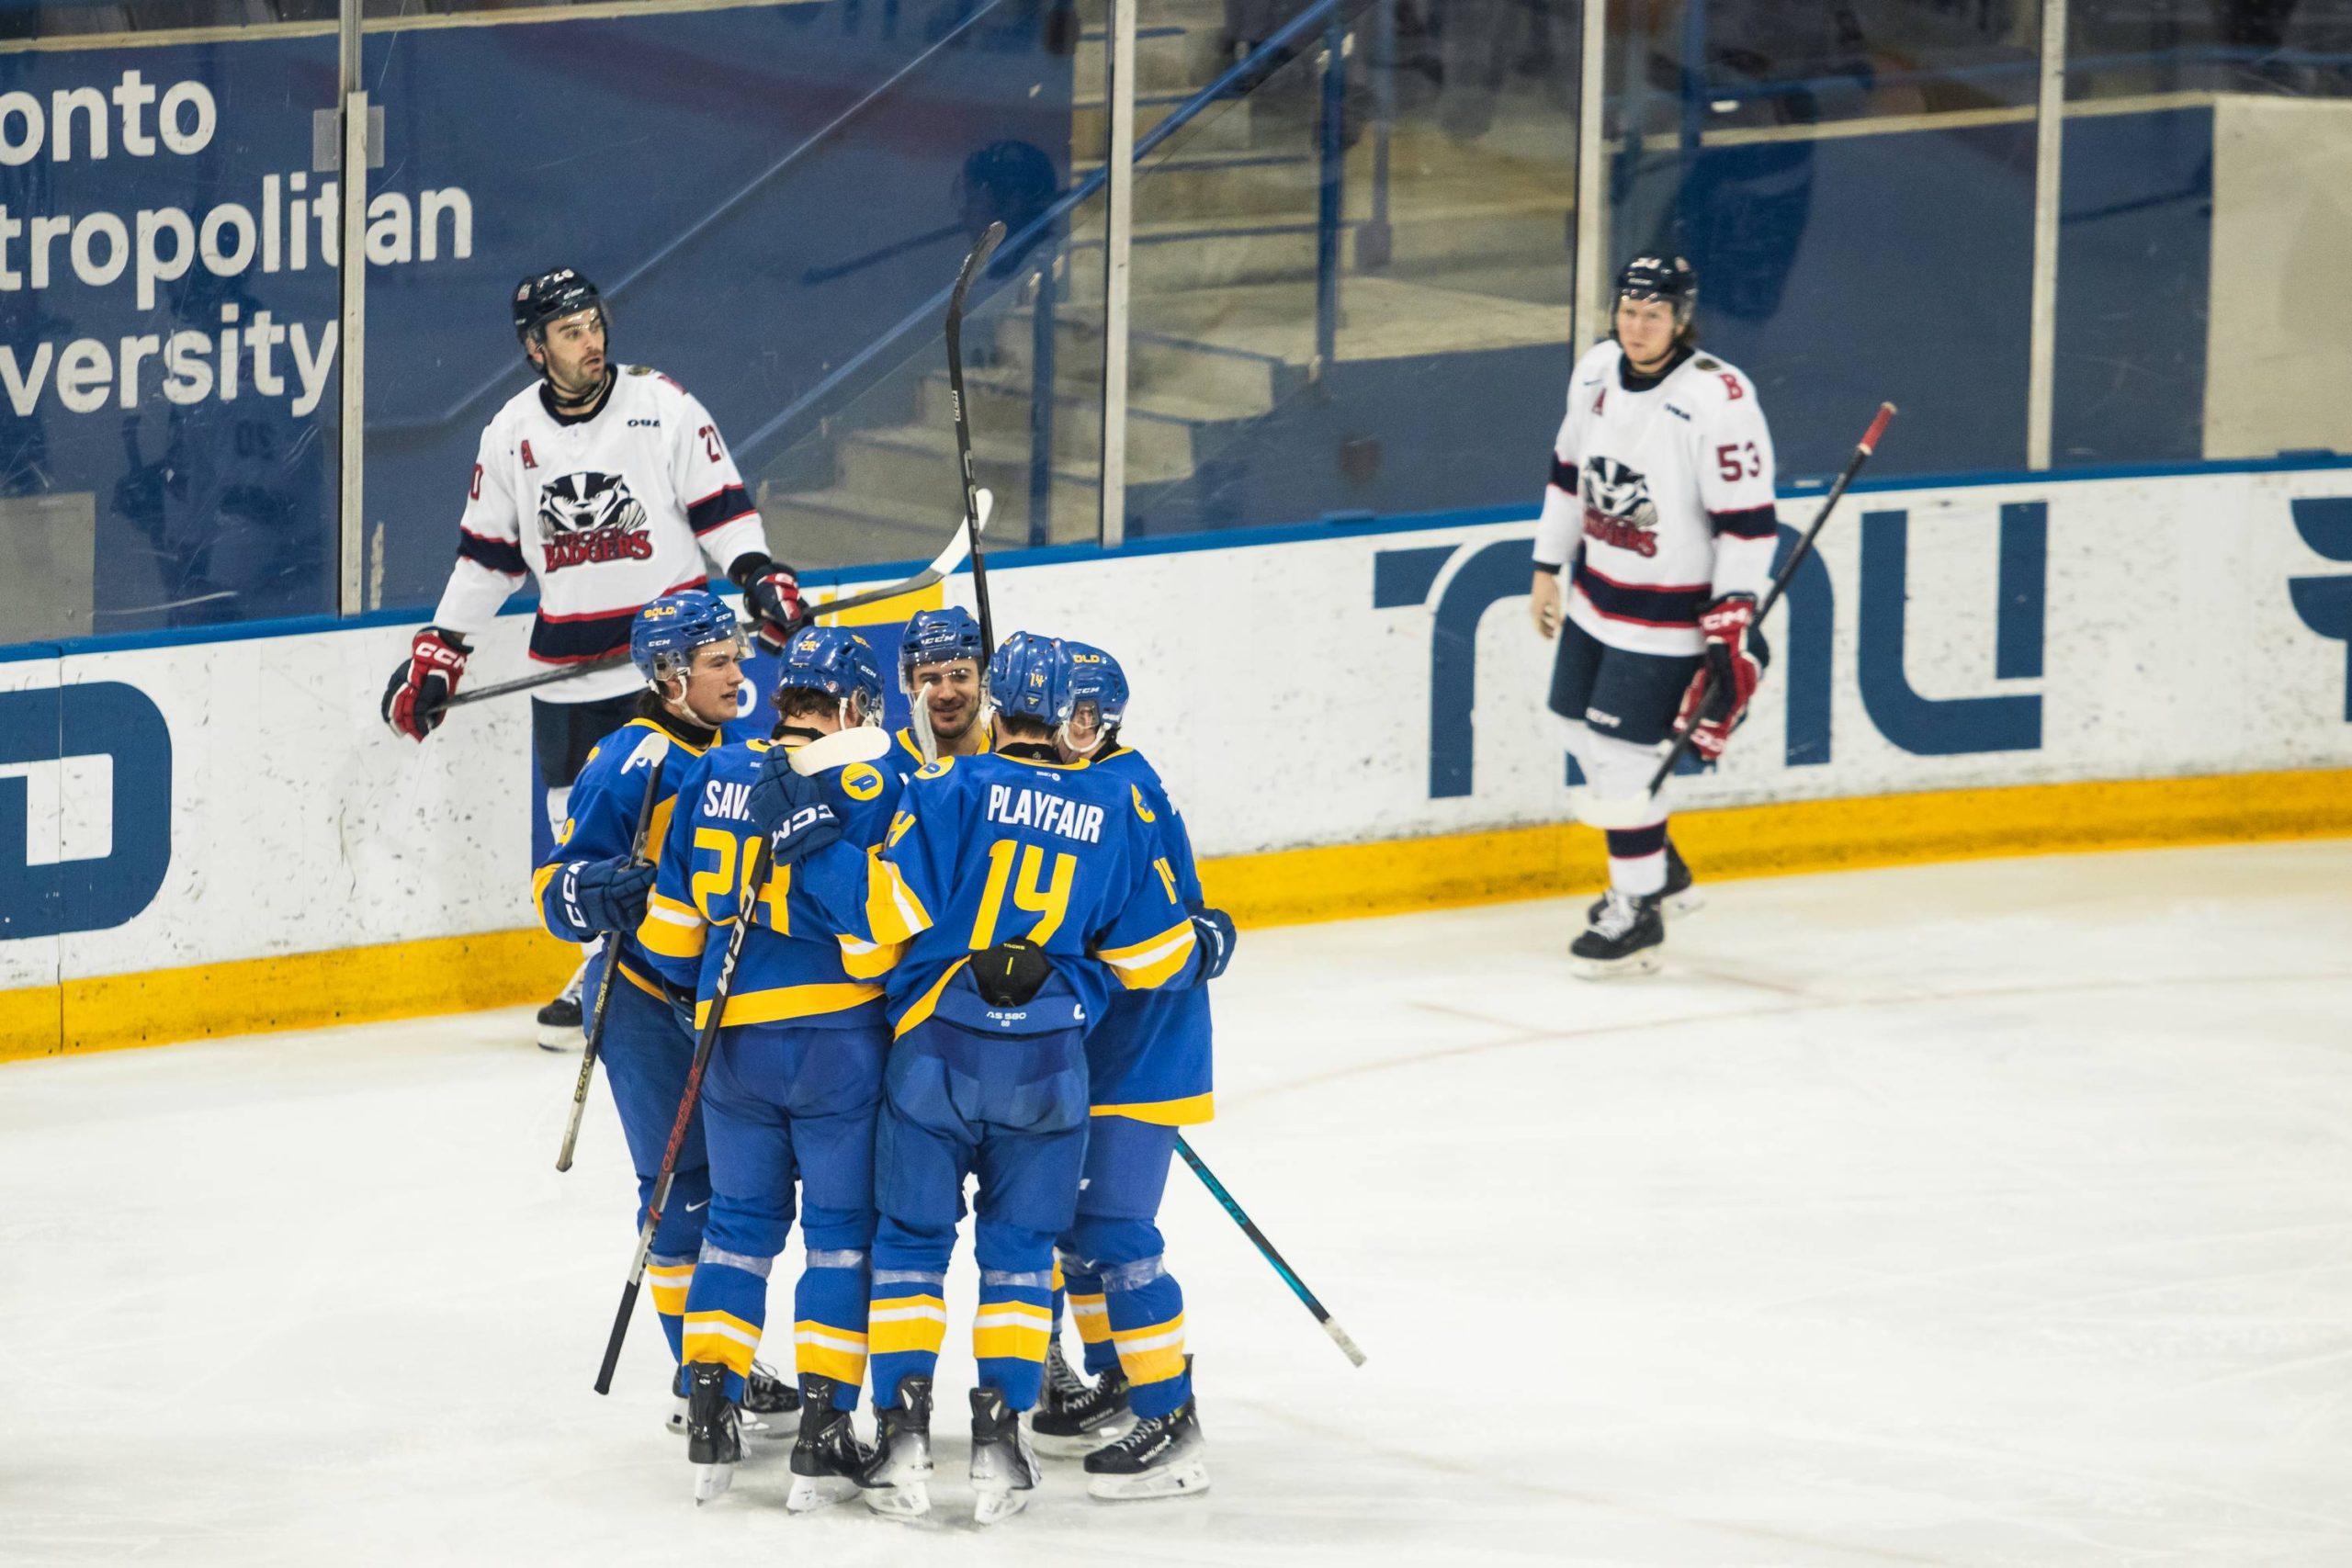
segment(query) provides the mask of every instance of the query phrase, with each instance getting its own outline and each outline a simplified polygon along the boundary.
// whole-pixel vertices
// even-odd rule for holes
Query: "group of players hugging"
[[[858,632],[804,621],[794,574],[762,550],[760,525],[707,413],[667,378],[604,362],[610,319],[592,285],[562,268],[517,288],[514,325],[541,382],[506,405],[485,430],[450,588],[385,692],[386,721],[420,741],[438,724],[479,632],[526,571],[541,587],[532,656],[549,664],[629,652],[622,703],[599,674],[535,708],[535,739],[557,844],[533,878],[547,929],[589,948],[587,994],[612,965],[601,1052],[648,1213],[703,1023],[721,1005],[720,1027],[646,1270],[676,1369],[672,1427],[685,1434],[698,1502],[724,1493],[749,1436],[784,1436],[765,1418],[797,1411],[787,1508],[805,1511],[855,1495],[893,1517],[928,1514],[934,1369],[947,1329],[944,1284],[969,1178],[977,1178],[970,1476],[979,1524],[1018,1513],[1041,1478],[1035,1450],[1082,1458],[1093,1496],[1120,1499],[1191,1495],[1208,1485],[1180,1292],[1155,1222],[1181,1129],[1212,1114],[1211,1032],[1206,990],[1232,955],[1233,922],[1204,904],[1185,829],[1150,763],[1121,739],[1128,682],[1106,651],[1019,631],[990,651],[973,615],[952,606],[914,615],[893,660],[911,722],[888,732],[882,658]],[[806,1258],[792,1295],[797,1388],[753,1359],[765,1330],[770,1274],[797,1213]],[[766,715],[746,701],[747,630],[783,657]],[[707,591],[701,554],[744,591],[745,616]],[[1059,1350],[1064,1302],[1085,1346],[1081,1376]],[[870,1374],[875,1435],[862,1440],[852,1416]]]

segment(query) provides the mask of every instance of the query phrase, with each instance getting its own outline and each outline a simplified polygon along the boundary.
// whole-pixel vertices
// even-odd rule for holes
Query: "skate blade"
[[[1106,1500],[1136,1500],[1194,1495],[1209,1489],[1209,1478],[1204,1460],[1193,1459],[1161,1469],[1133,1475],[1116,1474],[1095,1475],[1090,1479],[1089,1495]]]
[[[1087,1432],[1071,1435],[1038,1433],[1032,1429],[1030,1436],[1033,1451],[1038,1455],[1061,1459],[1081,1459],[1118,1440],[1132,1425],[1132,1418],[1119,1418]]]
[[[842,1476],[807,1477],[796,1474],[786,1505],[788,1511],[796,1513],[810,1512],[845,1500],[860,1494],[860,1488],[853,1478]]]
[[[1600,960],[1571,958],[1572,969],[1577,977],[1589,980],[1607,980],[1654,974],[1661,965],[1662,956],[1654,947],[1619,960]]]
[[[1698,912],[1706,907],[1705,897],[1693,887],[1669,898],[1664,904],[1665,913],[1673,916],[1687,916]]]
[[[729,1464],[711,1464],[695,1466],[695,1495],[697,1506],[712,1501],[726,1493],[731,1482],[733,1466]]]
[[[1026,1506],[1030,1494],[1029,1489],[1012,1490],[1001,1490],[993,1488],[976,1488],[973,1522],[981,1527],[990,1526],[1023,1511]]]
[[[584,1050],[584,1037],[578,1030],[551,1028],[539,1031],[537,1036],[537,1044],[544,1051],[560,1054],[575,1054]]]
[[[904,1519],[921,1518],[928,1515],[930,1508],[927,1482],[913,1481],[894,1485],[864,1490],[862,1494],[869,1510],[885,1517]]]

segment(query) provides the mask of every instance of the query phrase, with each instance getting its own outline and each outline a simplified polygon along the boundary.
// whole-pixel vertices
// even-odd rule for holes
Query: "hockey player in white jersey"
[[[537,666],[583,665],[627,653],[637,611],[668,592],[705,585],[707,560],[744,592],[748,617],[763,645],[778,649],[801,604],[795,572],[768,555],[763,527],[711,415],[695,397],[658,370],[608,362],[609,313],[594,284],[568,266],[522,280],[512,296],[514,329],[540,380],[506,402],[484,429],[472,471],[453,570],[433,617],[387,685],[381,715],[396,731],[421,742],[443,719],[439,708],[458,688],[472,645],[526,578],[540,594],[527,656]],[[533,741],[550,828],[560,829],[570,788],[595,743],[630,719],[642,682],[625,656],[611,667],[542,688],[533,698]],[[539,1043],[554,1051],[582,1044],[579,975],[539,1015]]]
[[[1611,885],[1570,949],[1579,973],[1589,977],[1654,971],[1664,937],[1663,909],[1695,908],[1690,874],[1668,839],[1664,797],[1646,791],[1663,743],[1690,728],[1696,752],[1713,761],[1741,717],[1770,656],[1754,619],[1777,550],[1773,446],[1753,383],[1736,367],[1697,348],[1697,276],[1684,258],[1645,254],[1627,264],[1617,280],[1613,337],[1586,353],[1573,370],[1535,543],[1532,607],[1537,633],[1559,641],[1548,705],[1571,725],[1569,748],[1584,780],[1570,795],[1577,817],[1606,832]],[[1716,676],[1705,714],[1696,712],[1705,669]]]

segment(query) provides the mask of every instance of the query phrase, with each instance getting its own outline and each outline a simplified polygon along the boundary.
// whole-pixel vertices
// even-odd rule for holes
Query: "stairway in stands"
[[[1127,479],[1131,500],[1182,479],[1309,382],[1315,355],[1318,49],[1240,96],[1213,104],[1137,171],[1132,272]],[[1353,237],[1372,215],[1373,135],[1361,133],[1347,155],[1338,356],[1343,360],[1448,355],[1566,341],[1569,167],[1561,148],[1511,148],[1510,126],[1466,145],[1408,120],[1391,145],[1392,254],[1377,270],[1360,265]],[[996,492],[996,547],[1094,538],[1100,505],[1104,204],[1099,196],[1076,214],[1054,284],[1048,344],[1054,359],[1049,515],[1032,519],[1034,367],[1039,345],[1033,288],[977,312],[967,325],[967,367],[977,479]],[[904,371],[854,403],[764,477],[760,500],[780,549],[808,566],[926,556],[953,515],[958,485],[944,359],[926,351],[927,374]],[[1148,0],[1137,39],[1138,137],[1192,98],[1225,68],[1221,0]],[[1072,178],[1100,168],[1107,132],[1102,0],[1088,0],[1076,77]],[[1369,113],[1371,93],[1358,90],[1350,114]]]

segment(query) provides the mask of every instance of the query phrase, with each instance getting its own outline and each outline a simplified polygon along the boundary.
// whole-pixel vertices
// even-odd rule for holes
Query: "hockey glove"
[[[1715,600],[1702,615],[1699,625],[1705,637],[1702,666],[1692,678],[1674,723],[1677,735],[1689,731],[1693,750],[1710,762],[1720,759],[1731,735],[1740,722],[1770,661],[1770,648],[1755,626],[1756,601],[1752,595],[1737,592]]]
[[[781,653],[791,631],[805,615],[795,570],[788,566],[754,552],[740,558],[728,569],[728,576],[742,590],[759,644],[772,653]]]
[[[751,789],[747,807],[754,830],[768,841],[774,864],[788,864],[841,837],[842,823],[826,798],[825,787],[817,780],[793,772],[786,751],[779,748],[769,751]]]
[[[561,865],[554,883],[553,914],[571,930],[573,940],[586,942],[605,931],[635,931],[645,918],[650,890],[656,879],[656,868],[628,854],[608,860],[571,862]]]
[[[394,671],[382,699],[381,716],[395,732],[420,742],[447,717],[443,708],[455,692],[471,649],[459,633],[429,626],[413,636],[410,659]]]
[[[1193,914],[1192,918],[1197,944],[1201,953],[1200,982],[1205,983],[1220,977],[1229,964],[1237,939],[1236,928],[1228,914],[1210,907]]]

